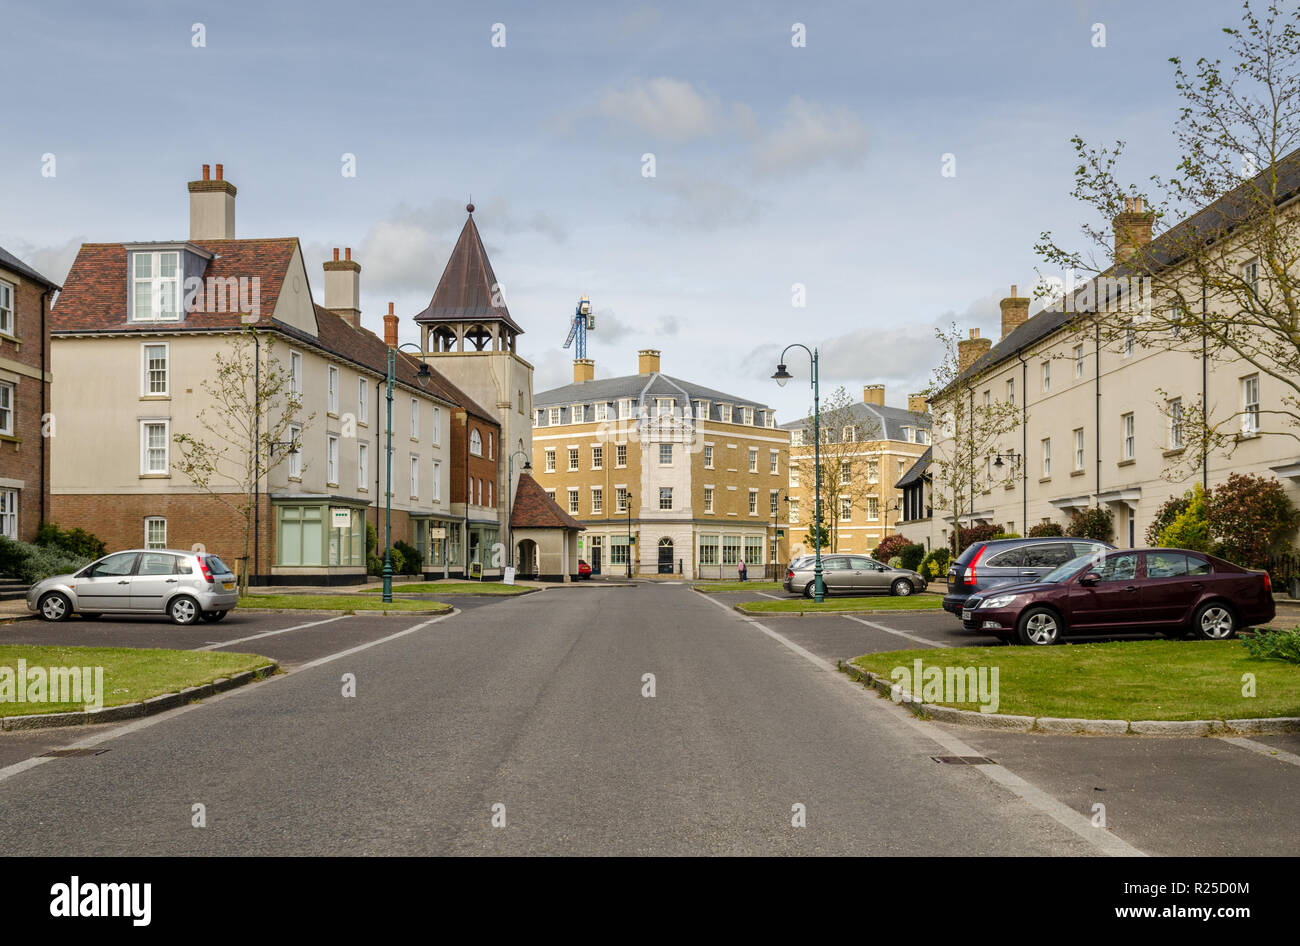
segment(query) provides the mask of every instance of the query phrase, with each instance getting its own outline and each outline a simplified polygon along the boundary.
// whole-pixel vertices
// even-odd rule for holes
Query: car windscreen
[[[205,559],[208,565],[209,569],[214,575],[219,574],[228,574],[232,572],[227,565],[217,556],[213,554],[207,554]]]
[[[1064,581],[1096,559],[1101,558],[1092,554],[1076,556],[1040,578],[1039,583],[1047,583]]]

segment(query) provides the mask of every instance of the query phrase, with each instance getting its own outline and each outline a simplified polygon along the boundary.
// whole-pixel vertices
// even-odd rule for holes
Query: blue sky
[[[1129,141],[1127,169],[1136,181],[1172,168],[1176,103],[1168,56],[1224,55],[1221,27],[1238,21],[1237,3],[1000,2],[996,3],[242,3],[12,3],[6,8],[7,132],[0,150],[0,244],[60,280],[81,242],[172,239],[188,234],[186,185],[204,163],[222,163],[238,189],[237,236],[298,236],[303,242],[317,302],[323,301],[320,265],[333,246],[351,246],[362,265],[363,322],[379,332],[389,299],[403,317],[402,340],[417,338],[411,317],[427,304],[473,195],[478,223],[522,336],[519,353],[537,367],[537,390],[570,381],[570,353],[560,349],[577,296],[589,294],[600,319],[588,345],[599,378],[635,372],[637,348],[660,348],[665,372],[775,405],[785,421],[810,407],[808,388],[768,381],[781,347],[793,341],[821,347],[824,389],[884,382],[892,405],[925,384],[938,357],[933,329],[953,322],[997,336],[997,298],[1036,279],[1033,246],[1042,229],[1075,234],[1084,211],[1070,199],[1073,133],[1095,142]],[[794,283],[806,285],[806,308],[790,304]],[[807,46],[791,46],[794,23],[806,25]],[[341,174],[344,153],[356,155],[356,177]],[[56,177],[40,175],[46,153],[56,156]],[[955,155],[956,176],[940,175],[944,154]],[[204,24],[206,47],[192,46],[194,23]],[[505,47],[491,45],[495,23],[505,25]],[[655,155],[655,177],[641,173],[646,152]],[[1097,23],[1104,25],[1106,46],[1092,45]]]

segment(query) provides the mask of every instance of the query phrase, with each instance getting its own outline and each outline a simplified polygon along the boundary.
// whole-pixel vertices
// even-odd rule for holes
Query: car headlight
[[[1006,595],[1001,595],[986,599],[980,604],[979,608],[999,608],[1007,606],[1018,597],[1014,594],[1008,594]]]

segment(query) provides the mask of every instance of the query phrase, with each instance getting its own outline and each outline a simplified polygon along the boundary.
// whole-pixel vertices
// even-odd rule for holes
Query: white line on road
[[[1244,737],[1225,737],[1223,741],[1262,755],[1296,766],[1300,766],[1300,756],[1290,752]]]
[[[843,615],[848,619],[869,627],[892,634],[917,642],[930,646],[944,646],[944,645],[911,634],[907,632],[895,629],[850,615]]]
[[[776,600],[782,600],[781,596],[769,593],[759,592],[756,593],[764,597]]]
[[[335,617],[306,623],[286,628],[266,632],[222,642],[212,643],[195,649],[201,651],[207,651],[293,631],[329,623],[343,619],[352,615],[340,615]]]
[[[998,784],[1031,806],[1050,817],[1104,853],[1113,856],[1147,856],[1142,851],[1105,829],[1094,827],[1090,819],[1061,802],[1046,792],[1001,765],[982,765],[975,768],[988,779]],[[863,705],[873,710],[889,713],[895,720],[911,727],[948,751],[951,755],[978,756],[983,754],[967,744],[955,735],[933,724],[920,721],[908,711],[886,700],[864,700]],[[840,672],[831,663],[756,621],[741,615],[718,602],[713,602],[730,614],[749,624],[853,688],[857,693],[863,693],[862,687]]]

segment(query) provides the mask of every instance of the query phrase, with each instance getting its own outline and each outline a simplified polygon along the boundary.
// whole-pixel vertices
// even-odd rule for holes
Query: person
[[[747,569],[745,561],[741,560],[738,565],[739,580],[743,582],[747,580]]]

